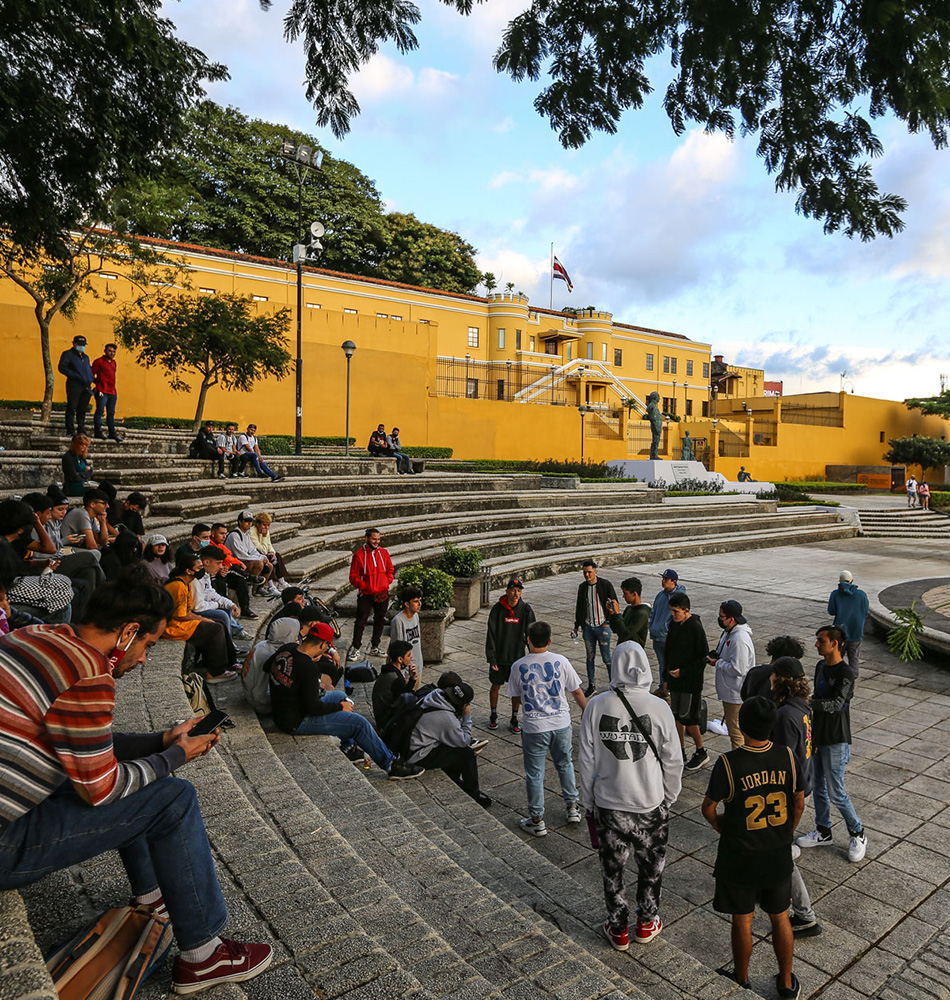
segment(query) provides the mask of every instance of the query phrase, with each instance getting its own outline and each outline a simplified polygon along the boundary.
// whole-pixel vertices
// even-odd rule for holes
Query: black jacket
[[[627,605],[621,614],[611,614],[608,619],[611,630],[616,634],[618,643],[631,640],[644,647],[648,633],[649,615],[650,609],[648,605],[642,604],[638,605]]]
[[[772,739],[775,744],[789,747],[794,752],[802,778],[802,789],[806,796],[813,790],[813,758],[811,740],[811,711],[807,701],[799,698],[789,698],[779,706],[773,731]]]
[[[670,690],[691,693],[702,692],[709,645],[700,617],[694,613],[686,621],[679,623],[671,620],[666,640],[665,673],[663,678],[667,683]],[[669,670],[680,670],[679,677],[669,677]]]
[[[602,611],[602,615],[605,625],[608,621],[608,615],[606,605],[606,600],[617,600],[617,596],[613,586],[608,580],[598,577],[596,584],[596,590]],[[585,581],[578,587],[575,609],[575,621],[574,626],[575,630],[580,629],[586,621],[587,613],[587,582]]]
[[[264,671],[269,674],[273,721],[283,732],[293,733],[306,716],[317,716],[342,711],[339,705],[322,701],[324,692],[321,686],[322,668],[293,644],[288,644],[280,648],[264,665]]]
[[[492,608],[489,617],[485,650],[486,660],[490,665],[509,666],[526,654],[527,646],[527,627],[537,619],[531,606],[521,599],[514,608],[510,608],[504,595]]]
[[[830,667],[823,659],[817,662],[811,703],[813,718],[813,746],[827,746],[852,742],[850,723],[850,703],[854,690],[854,675],[846,660]]]

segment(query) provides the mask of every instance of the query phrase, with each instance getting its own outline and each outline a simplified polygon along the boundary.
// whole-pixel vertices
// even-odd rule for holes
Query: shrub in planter
[[[473,577],[478,574],[482,558],[477,549],[464,549],[450,542],[444,543],[445,552],[439,558],[436,564],[438,568],[453,577]]]
[[[477,614],[481,604],[481,576],[479,572],[482,556],[476,549],[463,549],[451,543],[445,543],[445,551],[437,562],[438,568],[454,577],[453,590],[453,602],[456,618],[466,620]]]

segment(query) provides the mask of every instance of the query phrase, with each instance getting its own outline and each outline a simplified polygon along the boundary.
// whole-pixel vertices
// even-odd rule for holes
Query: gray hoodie
[[[582,716],[579,735],[578,772],[581,801],[587,810],[595,805],[607,809],[636,813],[644,813],[675,802],[681,790],[683,764],[682,753],[673,715],[666,702],[650,694],[651,671],[644,649],[634,641],[625,641],[616,647],[612,656],[610,690],[591,698]],[[621,689],[644,729],[652,738],[662,761],[662,765],[631,720],[620,698],[614,692]]]
[[[263,670],[264,665],[279,648],[290,643],[296,643],[299,639],[301,624],[295,617],[279,618],[270,626],[268,638],[256,644],[245,659],[241,678],[246,700],[258,712],[268,715],[271,711],[269,676]]]
[[[422,715],[413,731],[410,741],[407,762],[414,765],[439,744],[453,747],[469,747],[472,741],[472,721],[470,713],[460,717],[456,714],[456,710],[440,689],[436,689],[424,698],[421,705],[423,709],[438,709]]]
[[[742,683],[747,673],[755,664],[755,653],[750,626],[746,623],[736,624],[729,632],[724,632],[717,647],[718,657],[715,664],[716,670],[716,693],[721,702],[732,704],[742,704],[741,689]]]

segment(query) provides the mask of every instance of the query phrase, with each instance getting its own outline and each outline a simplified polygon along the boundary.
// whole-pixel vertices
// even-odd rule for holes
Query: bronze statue
[[[694,459],[693,444],[689,431],[686,431],[684,439],[682,441],[682,461],[691,461]]]
[[[650,460],[658,460],[658,453],[659,443],[662,430],[662,416],[659,406],[660,396],[658,392],[654,391],[649,394],[647,401],[647,416],[651,424],[652,436],[650,455]]]

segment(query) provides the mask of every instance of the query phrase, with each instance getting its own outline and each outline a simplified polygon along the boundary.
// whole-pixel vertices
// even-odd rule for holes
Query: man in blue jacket
[[[669,598],[673,592],[685,593],[685,587],[678,583],[678,574],[675,570],[667,568],[661,576],[661,589],[655,597],[650,613],[649,622],[649,632],[657,659],[659,668],[658,683],[661,690],[665,692],[666,684],[664,679],[666,642],[671,616],[669,605]]]
[[[79,434],[85,434],[85,420],[94,386],[94,379],[91,363],[85,352],[87,342],[84,336],[78,335],[73,338],[72,348],[62,352],[58,365],[58,370],[66,379],[66,400],[65,421],[67,437],[72,438],[78,430]]]
[[[830,594],[827,612],[834,616],[833,625],[842,630],[845,635],[845,642],[842,650],[856,679],[859,675],[860,659],[860,650],[866,618],[869,612],[869,601],[867,595],[854,584],[852,573],[844,569],[839,575],[838,588]]]

